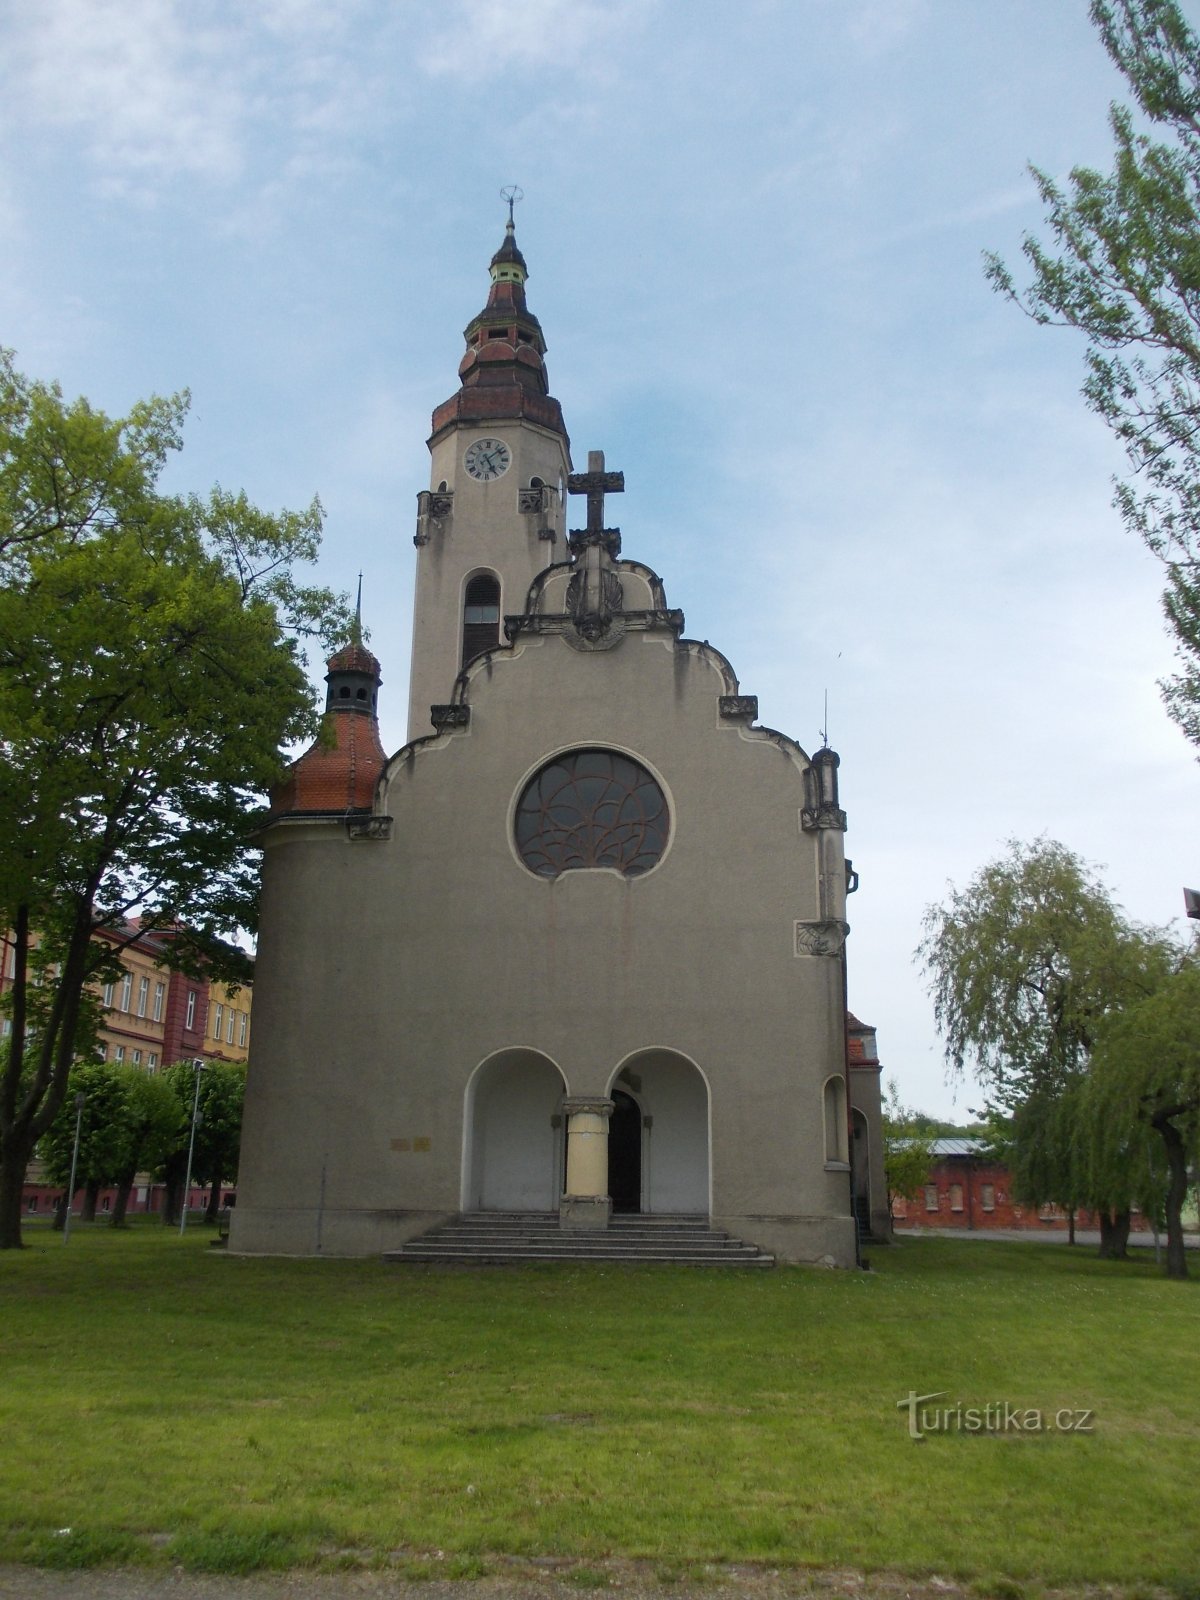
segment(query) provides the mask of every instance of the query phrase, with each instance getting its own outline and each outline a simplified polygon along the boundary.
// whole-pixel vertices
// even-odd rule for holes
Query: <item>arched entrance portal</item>
[[[648,1050],[629,1057],[616,1074],[610,1092],[615,1105],[609,1128],[610,1190],[614,1211],[708,1215],[710,1210],[709,1091],[703,1075],[689,1059],[669,1050]],[[617,1184],[624,1184],[619,1198]]]
[[[615,1087],[612,1094],[614,1106],[608,1125],[608,1185],[614,1213],[638,1213],[642,1208],[642,1139],[643,1131],[642,1112],[636,1100],[625,1091]]]
[[[474,1074],[467,1090],[463,1210],[556,1211],[562,1189],[562,1145],[560,1103],[566,1087],[561,1072],[549,1058],[529,1050],[508,1050],[485,1061]]]

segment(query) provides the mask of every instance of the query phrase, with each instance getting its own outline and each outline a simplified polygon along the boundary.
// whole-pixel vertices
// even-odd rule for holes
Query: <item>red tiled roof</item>
[[[356,712],[339,712],[326,715],[322,737],[292,765],[284,781],[271,793],[271,818],[291,814],[344,812],[371,808],[375,787],[386,759],[375,718]],[[368,656],[361,646],[348,646],[342,655],[355,651]]]

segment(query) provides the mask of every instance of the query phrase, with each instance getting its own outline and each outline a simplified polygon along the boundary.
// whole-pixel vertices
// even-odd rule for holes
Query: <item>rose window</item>
[[[526,867],[542,877],[556,877],[567,870],[612,867],[629,877],[645,873],[660,860],[667,842],[669,819],[666,797],[653,776],[637,762],[612,750],[586,749],[567,753],[544,766],[527,785],[518,803],[515,826],[517,848]]]

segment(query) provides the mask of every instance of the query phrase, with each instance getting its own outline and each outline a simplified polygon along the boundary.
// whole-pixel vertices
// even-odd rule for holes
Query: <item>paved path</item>
[[[774,1571],[738,1566],[702,1568],[698,1580],[658,1581],[653,1564],[613,1562],[590,1565],[557,1561],[517,1563],[512,1574],[468,1580],[404,1580],[385,1572],[328,1575],[307,1573],[238,1578],[138,1571],[49,1572],[0,1564],[0,1600],[578,1600],[587,1593],[610,1593],[624,1600],[977,1600],[977,1591],[938,1576],[916,1579],[886,1573],[866,1575],[851,1571]],[[1133,1592],[1109,1586],[1040,1591],[1047,1600],[1134,1600]],[[1136,1591],[1137,1600],[1151,1600],[1161,1592],[1144,1586]]]
[[[915,1238],[963,1239],[976,1241],[995,1240],[1068,1244],[1067,1229],[1049,1229],[1044,1232],[1019,1229],[974,1229],[950,1227],[936,1228],[917,1225],[910,1228],[895,1228],[895,1233],[898,1239]],[[1128,1244],[1129,1250],[1144,1249],[1152,1252],[1154,1248],[1153,1233],[1130,1233]],[[1076,1246],[1099,1246],[1100,1232],[1091,1230],[1076,1230]],[[1185,1248],[1194,1250],[1200,1247],[1200,1234],[1192,1232],[1184,1235]],[[1166,1240],[1165,1234],[1160,1236],[1161,1249],[1165,1256]]]

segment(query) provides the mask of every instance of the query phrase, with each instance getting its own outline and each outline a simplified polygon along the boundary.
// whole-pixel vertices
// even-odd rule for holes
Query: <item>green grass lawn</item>
[[[412,1269],[371,1262],[243,1260],[209,1248],[206,1233],[144,1228],[28,1234],[31,1249],[0,1256],[0,1559],[59,1564],[166,1559],[201,1569],[387,1560],[415,1573],[442,1551],[440,1571],[479,1572],[496,1555],[646,1558],[668,1569],[706,1561],[743,1561],[945,1574],[1002,1594],[1044,1584],[1162,1585],[1184,1595],[1200,1594],[1200,1302],[1196,1283],[1166,1283],[1149,1263],[1108,1264],[1060,1245],[914,1240],[875,1253],[869,1275],[784,1268],[770,1273],[658,1268]],[[947,1391],[943,1405],[1092,1410],[1092,1433],[935,1433],[915,1443],[896,1403],[910,1392]]]

